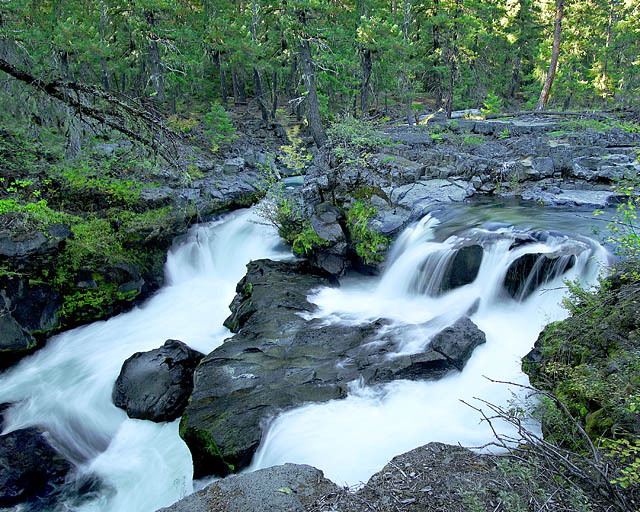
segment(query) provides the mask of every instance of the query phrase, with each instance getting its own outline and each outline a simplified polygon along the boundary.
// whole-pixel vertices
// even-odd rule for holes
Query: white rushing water
[[[586,284],[593,284],[607,259],[607,253],[600,245],[587,239],[572,240],[560,235],[550,237],[543,243],[530,243],[511,249],[513,231],[505,228],[492,232],[472,230],[464,235],[482,242],[484,253],[477,277],[472,283],[437,296],[442,276],[463,239],[453,236],[442,242],[433,242],[436,219],[428,217],[401,235],[391,252],[386,272],[379,279],[345,281],[340,288],[322,288],[311,299],[321,308],[313,316],[332,322],[359,324],[382,318],[392,319],[396,331],[399,325],[403,334],[396,338],[395,355],[420,353],[434,334],[460,317],[477,308],[470,318],[486,333],[487,342],[476,349],[464,370],[437,381],[397,381],[373,388],[354,385],[347,399],[320,404],[311,404],[282,414],[273,422],[253,462],[252,469],[290,462],[310,464],[322,469],[327,477],[340,484],[355,485],[364,482],[396,455],[433,441],[476,447],[491,441],[494,437],[488,425],[480,422],[480,415],[460,400],[481,406],[473,397],[484,398],[495,404],[505,405],[522,391],[488,381],[485,376],[527,385],[527,377],[520,371],[521,359],[531,348],[540,331],[548,322],[562,318],[566,314],[559,304],[565,290],[563,279],[577,279]],[[526,253],[551,253],[561,248],[577,253],[574,267],[546,283],[520,303],[506,295],[502,286],[509,264]],[[496,425],[509,434],[508,425]]]
[[[167,338],[178,339],[206,354],[219,345],[230,333],[221,325],[229,313],[228,306],[235,294],[235,286],[247,271],[245,266],[251,259],[266,258],[279,259],[290,257],[273,229],[255,223],[254,212],[245,211],[227,216],[221,221],[193,229],[186,242],[169,253],[166,265],[167,286],[141,307],[103,322],[99,322],[64,333],[49,340],[47,346],[0,377],[0,402],[17,402],[6,414],[5,432],[34,425],[42,426],[51,433],[55,446],[78,465],[80,475],[95,474],[105,483],[99,499],[71,508],[78,511],[149,512],[172,503],[192,490],[192,463],[189,451],[178,435],[178,421],[160,424],[128,418],[125,412],[115,407],[111,399],[113,386],[125,359],[139,351],[147,351],[161,346]]]
[[[434,382],[398,381],[372,389],[354,381],[350,395],[344,400],[308,405],[284,413],[274,421],[253,461],[252,469],[288,462],[308,463],[322,469],[328,477],[339,483],[358,484],[383,467],[393,456],[431,441],[477,446],[492,440],[487,425],[480,425],[478,414],[458,401],[479,396],[505,405],[512,395],[506,387],[488,382],[482,375],[517,382],[527,382],[520,370],[520,358],[528,352],[544,324],[565,315],[560,305],[563,277],[593,283],[607,254],[596,242],[559,236],[509,249],[513,238],[509,227],[489,232],[478,228],[436,243],[437,220],[427,217],[401,235],[390,252],[386,273],[378,278],[344,278],[341,288],[319,289],[311,299],[320,307],[314,315],[327,321],[356,325],[379,318],[389,319],[397,330],[394,351],[396,355],[422,352],[432,335],[471,310],[473,320],[486,334],[488,342],[475,350],[464,371]],[[228,306],[249,259],[290,257],[273,230],[255,223],[255,213],[247,211],[226,216],[222,221],[193,229],[187,240],[169,253],[166,266],[167,285],[143,306],[114,318],[69,331],[49,340],[47,346],[0,376],[0,402],[16,403],[6,414],[5,432],[34,425],[48,429],[55,445],[79,467],[79,475],[97,475],[103,484],[97,498],[68,506],[73,510],[111,512],[150,512],[173,502],[193,490],[191,455],[178,435],[178,421],[162,424],[130,419],[110,401],[113,385],[124,360],[134,353],[158,348],[169,338],[178,339],[206,354],[216,347],[230,334],[221,324],[229,313]],[[525,253],[546,253],[569,248],[577,255],[575,266],[519,303],[505,295],[501,287],[509,264]],[[470,284],[442,294],[439,281],[464,237],[471,238],[485,246],[478,277]]]

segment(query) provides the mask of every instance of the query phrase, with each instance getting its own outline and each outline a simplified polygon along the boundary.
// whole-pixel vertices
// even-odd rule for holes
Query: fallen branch
[[[165,126],[163,118],[161,114],[147,107],[137,104],[131,98],[120,98],[98,87],[75,81],[56,79],[47,81],[18,68],[4,59],[0,58],[0,70],[6,73],[15,79],[71,107],[78,115],[87,117],[123,134],[133,140],[149,146],[163,156],[168,162],[175,163],[177,157],[176,142],[182,136]],[[103,105],[90,104],[85,100],[84,95],[103,101]]]

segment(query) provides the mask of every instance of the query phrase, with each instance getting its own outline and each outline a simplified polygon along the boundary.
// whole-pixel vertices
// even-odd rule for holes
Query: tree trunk
[[[275,120],[278,103],[278,92],[277,88],[278,82],[278,73],[275,68],[273,72],[272,83],[272,105],[271,118]]]
[[[264,93],[262,83],[259,72],[256,67],[253,68],[255,91],[256,89],[256,97],[261,113],[262,118],[265,123],[268,123],[269,119],[269,114],[265,102]]]
[[[612,29],[614,14],[614,4],[615,0],[611,0],[610,3],[609,17],[608,20],[606,41],[603,65],[603,75],[602,79],[603,93],[603,100],[606,105],[608,94],[607,86],[608,76],[608,70],[609,50],[611,42],[612,34]]]
[[[232,82],[232,89],[234,100],[234,104],[236,107],[239,103],[238,85],[237,76],[234,66],[231,70]]]
[[[552,48],[552,54],[548,72],[537,106],[537,110],[545,110],[550,94],[552,85],[555,77],[557,66],[560,48],[563,15],[564,13],[564,0],[556,0],[556,13],[554,25],[554,36]]]
[[[166,99],[164,84],[163,69],[158,45],[156,40],[150,38],[149,40],[148,55],[151,81],[154,92],[154,99],[159,103],[164,103]],[[148,23],[151,27],[155,27],[155,20],[152,11],[145,11],[145,17]]]
[[[222,53],[218,51],[216,54],[216,61],[218,69],[219,76],[220,82],[220,90],[222,105],[227,106],[227,98],[228,94],[226,80],[226,75],[223,62]]]
[[[322,125],[318,102],[315,80],[315,75],[309,43],[308,39],[301,39],[300,52],[300,57],[305,85],[307,93],[306,97],[307,117],[311,133],[317,146],[320,147],[326,142],[327,136]]]
[[[513,67],[511,79],[508,91],[507,96],[511,98],[515,98],[515,96],[520,87],[521,65],[520,48],[513,60]]]
[[[458,18],[460,15],[460,0],[456,0],[455,8],[456,7],[454,18],[452,39],[449,57],[449,88],[446,107],[447,119],[451,119],[451,115],[453,107],[453,99],[455,80],[456,67],[457,45],[458,34],[457,30],[458,26]]]
[[[236,78],[238,90],[238,99],[241,104],[246,104],[247,102],[246,92],[246,88],[244,80],[241,73],[237,73]]]
[[[367,109],[368,103],[368,99],[369,87],[372,69],[372,65],[371,50],[367,48],[363,51],[362,60],[362,66],[363,78],[361,90],[361,96],[360,100],[361,114],[364,118]]]
[[[407,68],[409,64],[408,62],[409,56],[408,28],[410,20],[409,16],[411,7],[410,4],[410,0],[404,0],[403,5],[403,26],[402,30],[403,34],[403,41],[406,54],[405,59],[402,79],[404,83],[404,88],[407,116],[407,122],[409,126],[413,126],[415,118],[412,111],[412,104],[411,85],[409,82],[409,78]]]

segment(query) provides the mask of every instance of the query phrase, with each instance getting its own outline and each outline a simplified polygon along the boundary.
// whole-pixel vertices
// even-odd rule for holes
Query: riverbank
[[[639,135],[613,122],[592,125],[576,134],[562,133],[561,145],[550,130],[557,124],[534,129],[531,120],[510,125],[514,135],[503,136],[492,121],[445,122],[425,128],[364,128],[369,131],[365,140],[339,126],[331,144],[310,160],[273,159],[278,130],[250,148],[231,146],[220,160],[189,158],[187,183],[183,175],[166,175],[155,166],[146,179],[128,180],[126,172],[111,161],[108,172],[98,177],[99,165],[76,178],[77,169],[54,169],[50,183],[41,170],[26,179],[17,174],[5,191],[5,204],[12,205],[4,238],[9,267],[2,277],[7,282],[2,320],[22,346],[20,356],[33,350],[39,334],[44,340],[51,332],[77,324],[109,316],[137,303],[162,284],[164,252],[190,223],[254,201],[266,191],[276,209],[262,210],[262,221],[272,224],[307,264],[261,262],[236,286],[244,271],[244,253],[232,253],[234,262],[199,228],[178,246],[182,267],[169,264],[170,284],[183,283],[194,288],[176,304],[152,303],[163,316],[158,329],[190,303],[196,316],[204,305],[191,304],[200,288],[213,276],[200,272],[219,269],[218,257],[237,270],[233,282],[223,284],[238,292],[226,324],[236,336],[230,338],[220,326],[234,295],[221,294],[214,318],[223,315],[215,326],[194,317],[185,334],[149,329],[143,311],[131,311],[130,319],[140,318],[135,333],[128,327],[126,314],[103,327],[98,323],[85,328],[93,342],[101,348],[92,349],[81,330],[62,334],[51,349],[54,353],[66,343],[76,347],[77,354],[60,355],[84,375],[97,371],[87,350],[109,350],[109,364],[101,364],[91,418],[109,427],[96,433],[90,428],[81,435],[99,440],[78,460],[73,458],[77,439],[66,432],[67,420],[51,425],[46,410],[47,390],[38,388],[32,399],[19,389],[32,384],[15,372],[5,400],[15,405],[9,410],[11,425],[24,413],[23,400],[45,398],[37,417],[20,421],[24,424],[37,424],[58,440],[76,465],[115,455],[127,459],[116,442],[120,428],[162,430],[163,443],[173,456],[185,448],[177,438],[177,425],[136,425],[111,405],[110,388],[133,346],[136,351],[158,348],[165,341],[153,338],[157,335],[185,341],[207,356],[196,370],[196,384],[179,432],[187,440],[198,477],[215,473],[223,475],[246,467],[259,446],[264,452],[266,442],[279,443],[263,428],[281,414],[309,402],[337,401],[340,404],[357,395],[351,383],[361,374],[363,389],[383,387],[398,379],[441,381],[439,396],[447,397],[442,378],[463,372],[468,360],[477,371],[490,360],[469,357],[484,350],[484,335],[491,347],[513,336],[525,343],[514,356],[500,348],[503,368],[525,355],[545,321],[532,325],[530,339],[510,327],[513,321],[498,315],[498,298],[506,304],[523,304],[541,286],[560,286],[565,276],[581,277],[596,247],[572,231],[558,234],[543,223],[538,230],[530,223],[510,232],[509,226],[518,226],[498,217],[478,222],[476,231],[457,228],[430,245],[429,211],[442,213],[449,206],[474,196],[526,197],[524,190],[547,190],[554,200],[538,200],[537,208],[554,206],[602,207],[615,199],[614,181],[627,171],[638,171],[633,157]],[[338,290],[329,302],[308,302],[313,287],[335,283],[337,278],[355,269],[370,275],[389,270],[411,243],[420,241],[423,256],[387,277],[386,286],[398,289],[374,319],[375,308],[349,310],[365,297],[357,289]],[[118,506],[126,494],[121,494],[115,468],[98,468],[99,482],[88,494],[101,497],[104,487],[118,489],[111,505]],[[283,192],[272,179],[300,166],[306,171],[303,187]],[[415,310],[428,312],[442,295],[460,299],[432,316],[415,316],[411,302],[418,291],[428,303]],[[46,355],[25,361],[24,367],[43,375],[50,371],[53,382],[57,367],[46,362]],[[385,253],[393,240],[413,221],[423,220],[389,259]],[[280,383],[276,402],[259,394],[263,382]],[[501,254],[502,264],[490,276],[481,261]],[[74,407],[67,419],[75,425],[87,412]],[[496,493],[481,493],[476,499],[491,506]],[[52,205],[64,206],[59,212],[63,222],[52,223]],[[250,231],[240,226],[230,240],[244,240]],[[188,492],[188,485],[166,490],[173,497]],[[78,382],[63,391],[71,404]],[[31,332],[22,319],[40,318]],[[43,312],[36,308],[46,306],[49,327],[43,329]],[[561,292],[550,294],[544,300],[558,302]],[[35,201],[46,187],[48,202]],[[302,154],[303,138],[291,144]],[[264,258],[264,247],[249,253]],[[215,277],[210,290],[218,290],[221,284]],[[346,326],[329,325],[338,317]],[[506,321],[506,331],[494,329]],[[277,404],[269,410],[262,402]]]

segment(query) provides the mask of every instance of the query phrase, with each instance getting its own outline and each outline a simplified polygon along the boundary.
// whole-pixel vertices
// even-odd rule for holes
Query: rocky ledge
[[[383,319],[355,327],[339,324],[327,324],[323,319],[303,319],[317,308],[306,298],[316,287],[337,285],[333,277],[315,270],[307,263],[260,260],[249,263],[247,275],[239,283],[226,325],[237,334],[204,358],[196,370],[194,390],[181,421],[180,433],[192,452],[196,478],[210,474],[224,475],[247,466],[260,442],[266,423],[280,412],[311,402],[322,402],[346,397],[351,383],[360,379],[367,385],[381,384],[396,379],[434,379],[462,369],[475,347],[485,342],[485,335],[465,316],[435,335],[422,353],[394,357],[396,328]]]
[[[524,451],[514,453],[515,457],[483,455],[459,446],[431,443],[394,458],[379,472],[373,475],[365,485],[354,493],[324,478],[322,472],[310,466],[287,464],[219,480],[160,512],[261,512],[267,509],[272,512],[361,512],[365,510],[380,512],[418,512],[489,511],[544,510],[569,511],[582,510],[603,511],[611,509],[611,504],[596,496],[587,496],[577,487],[559,486],[550,473],[543,469],[542,461],[533,459]]]

